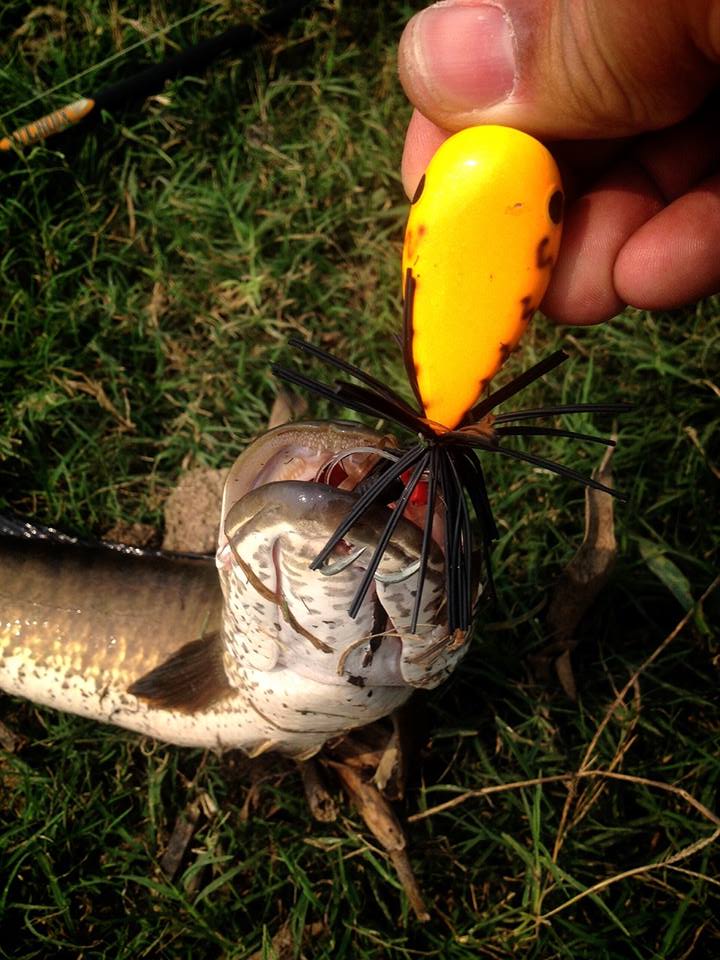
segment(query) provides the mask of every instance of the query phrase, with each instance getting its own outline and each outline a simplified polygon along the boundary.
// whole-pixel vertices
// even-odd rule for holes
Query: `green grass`
[[[407,110],[395,76],[394,50],[409,4],[325,5],[281,40],[172,85],[163,96],[79,135],[63,137],[3,165],[0,213],[0,506],[98,535],[120,520],[160,523],[164,498],[184,466],[228,464],[265,422],[276,388],[267,371],[293,333],[310,336],[400,387],[404,375],[392,335],[399,330],[399,254],[405,207],[397,173]],[[676,786],[714,810],[719,773],[718,645],[711,631],[720,603],[717,592],[646,670],[598,738],[594,763],[637,779],[608,781],[578,819],[576,804],[562,826],[567,786],[559,781],[475,798],[409,825],[411,857],[433,915],[424,927],[414,922],[388,863],[349,808],[333,826],[310,821],[297,772],[278,759],[253,767],[241,758],[176,749],[5,697],[0,702],[0,719],[24,740],[0,762],[0,957],[43,957],[270,957],[269,942],[285,923],[294,936],[318,923],[303,955],[320,958],[676,958],[718,954],[718,844],[708,844],[675,864],[631,876],[540,920],[595,883],[675,854],[713,834],[713,822],[679,795],[639,782],[639,778]],[[709,586],[717,564],[718,299],[713,299],[673,314],[628,313],[603,327],[568,331],[537,321],[507,376],[563,343],[573,358],[526,401],[631,400],[614,463],[617,482],[630,499],[616,510],[619,559],[610,582],[584,623],[574,661],[580,700],[570,703],[554,680],[537,680],[528,664],[548,640],[542,614],[522,619],[542,601],[582,538],[583,492],[563,480],[497,460],[486,467],[503,535],[497,551],[498,603],[454,680],[425,700],[430,737],[405,812],[412,815],[468,790],[575,772],[616,693]],[[11,1],[0,12],[2,104],[19,104],[186,14],[193,6],[155,3],[151,15],[121,3],[112,22],[100,2],[39,8]],[[188,863],[171,884],[157,865],[177,816],[196,798],[218,811],[202,818]],[[222,28],[234,11],[217,3],[209,13],[149,43],[153,58]],[[598,451],[554,441],[532,447],[589,472]],[[44,109],[122,75],[123,60],[41,102]],[[4,122],[27,122],[35,113],[30,106]],[[581,782],[585,799],[598,784]]]

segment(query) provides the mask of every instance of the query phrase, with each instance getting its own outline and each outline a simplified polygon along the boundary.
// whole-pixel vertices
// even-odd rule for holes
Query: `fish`
[[[390,514],[390,505],[377,504],[356,523],[319,569],[311,569],[312,560],[357,499],[363,483],[382,459],[396,459],[394,439],[352,422],[331,421],[287,424],[269,431],[249,445],[230,469],[224,487],[216,558],[119,549],[34,530],[28,525],[0,528],[0,689],[44,705],[131,730],[175,745],[223,750],[240,748],[252,757],[273,750],[302,760],[315,754],[329,740],[387,715],[402,705],[416,688],[432,688],[448,677],[467,650],[467,635],[448,632],[445,612],[442,516],[438,505],[415,631],[409,631],[422,549],[422,523],[409,512],[398,524],[355,619],[347,617],[348,600],[356,591]]]

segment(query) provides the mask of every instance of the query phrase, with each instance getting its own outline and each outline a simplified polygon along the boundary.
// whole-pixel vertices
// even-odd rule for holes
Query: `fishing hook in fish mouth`
[[[379,502],[396,501],[386,526],[347,613],[354,619],[375,576],[383,553],[418,484],[427,477],[427,504],[416,593],[411,615],[411,632],[417,629],[422,593],[432,539],[432,521],[437,503],[443,503],[445,514],[445,572],[449,631],[467,631],[471,625],[479,597],[473,585],[481,573],[473,553],[470,505],[475,516],[481,545],[480,562],[486,579],[483,594],[493,594],[491,551],[498,532],[486,486],[483,468],[477,453],[493,454],[533,464],[624,500],[613,488],[560,463],[500,444],[501,435],[537,435],[556,432],[554,428],[506,426],[527,419],[576,412],[617,415],[628,410],[626,403],[578,404],[494,414],[495,408],[567,360],[567,355],[558,350],[476,404],[456,429],[438,428],[382,382],[344,360],[298,338],[290,338],[290,345],[359,381],[335,380],[331,386],[296,370],[274,365],[273,372],[280,378],[360,413],[383,418],[414,434],[417,441],[389,458],[392,462],[379,470],[377,465],[354,490],[358,500],[311,563],[311,569],[320,569],[335,547],[367,510]],[[494,433],[477,429],[477,423],[493,413]],[[563,430],[561,435],[582,440],[585,435]]]
[[[331,481],[332,474],[336,467],[340,466],[342,468],[343,461],[352,456],[358,454],[372,455],[392,461],[396,461],[398,456],[390,452],[379,447],[365,446],[359,446],[342,451],[334,456],[319,469],[314,479],[314,482],[334,485]]]
[[[340,573],[358,560],[367,550],[367,546],[363,546],[331,564],[326,564],[316,568],[323,576],[330,577]],[[398,571],[386,574],[377,572],[374,579],[385,585],[397,584],[406,581],[421,568],[419,559]]]
[[[420,570],[421,560],[418,559],[406,567],[396,572],[387,574],[376,572],[375,576],[375,580],[383,584],[395,584],[403,582]]]
[[[326,564],[322,566],[318,567],[318,571],[324,576],[329,577],[334,576],[346,569],[352,564],[355,563],[366,550],[367,546],[362,546],[349,554],[330,564]]]

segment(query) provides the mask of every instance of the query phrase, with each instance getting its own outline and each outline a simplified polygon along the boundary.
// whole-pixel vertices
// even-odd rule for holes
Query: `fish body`
[[[175,742],[198,743],[209,734],[193,732],[198,720],[190,715],[156,715],[126,691],[135,680],[167,661],[183,646],[220,629],[222,597],[212,558],[192,560],[116,553],[103,547],[3,535],[0,539],[0,689],[58,709],[109,722]]]
[[[330,570],[311,570],[309,565],[356,497],[354,486],[393,445],[389,439],[355,424],[292,424],[267,433],[245,451],[229,472],[224,494],[217,560],[119,554],[107,548],[0,535],[0,688],[42,704],[122,726],[171,743],[222,749],[240,747],[252,755],[272,749],[298,756],[311,756],[330,738],[388,714],[407,699],[415,687],[436,685],[450,672],[465,650],[449,638],[443,620],[443,556],[435,544],[423,590],[421,622],[413,635],[408,629],[422,533],[410,520],[400,522],[356,621],[347,617],[347,607],[390,512],[381,505],[354,527],[329,559]]]

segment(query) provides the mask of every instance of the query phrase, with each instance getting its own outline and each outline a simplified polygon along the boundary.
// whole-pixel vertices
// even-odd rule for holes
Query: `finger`
[[[634,231],[619,250],[613,270],[613,284],[620,299],[644,309],[671,309],[720,291],[720,174],[716,174],[702,182],[666,207]]]
[[[412,198],[419,182],[430,160],[438,148],[450,134],[426,119],[419,111],[414,110],[407,130],[401,165],[401,172],[403,185],[408,198]]]
[[[549,0],[511,0],[489,3],[478,0],[445,0],[421,11],[410,20],[400,40],[399,75],[410,101],[429,119],[442,129],[455,130],[477,123],[499,123],[516,126],[542,138],[602,138],[622,136],[667,126],[682,119],[695,109],[718,80],[718,66],[712,59],[720,27],[711,2],[689,4],[671,0],[624,0],[623,4],[606,0],[573,0],[573,4]]]
[[[629,152],[644,167],[666,199],[675,199],[710,173],[720,157],[720,102],[714,101],[693,117],[667,130],[647,134],[643,137],[585,141],[560,141],[550,145],[563,175],[566,196],[571,197],[580,189],[586,189],[594,179],[606,171],[623,152]],[[403,183],[410,198],[435,150],[450,134],[415,110],[407,130],[402,161]]]
[[[693,188],[717,170],[720,153],[720,128],[717,104],[710,104],[696,116],[670,130],[650,134],[625,144],[629,155],[625,162],[568,208],[565,235],[559,261],[543,307],[556,320],[569,323],[591,323],[613,316],[627,303],[646,308],[672,308],[718,290],[717,219],[709,213],[714,209],[713,180],[707,180],[700,189],[700,204]],[[561,165],[582,168],[589,142],[573,150],[574,144],[560,145]],[[690,192],[691,198],[677,206],[672,203]]]
[[[557,322],[582,325],[599,323],[619,313],[628,302],[615,287],[614,270],[618,255],[632,235],[663,208],[663,199],[650,177],[636,164],[626,161],[591,190],[571,204],[566,215],[561,250],[548,290],[541,306],[544,313]]]
[[[678,198],[690,188],[720,167],[720,106],[714,101],[692,118],[668,130],[646,135],[638,140],[632,150],[632,155],[649,174],[666,200],[670,201]]]

